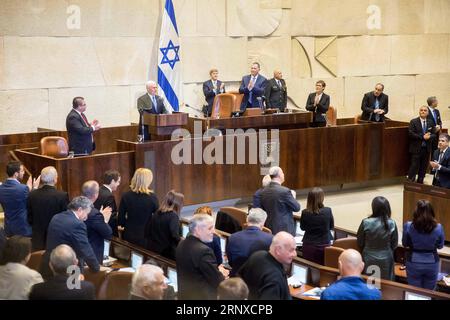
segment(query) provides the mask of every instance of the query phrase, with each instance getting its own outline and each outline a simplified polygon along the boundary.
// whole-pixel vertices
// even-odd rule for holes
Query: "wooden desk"
[[[125,183],[122,183],[114,194],[118,204],[122,193],[130,188],[127,182],[130,181],[134,173],[134,152],[117,152],[101,154],[72,158],[65,158],[59,159],[38,154],[38,148],[32,148],[30,149],[16,150],[15,154],[26,166],[35,177],[39,176],[40,172],[44,167],[49,166],[55,167],[58,173],[58,177],[57,188],[68,192],[70,199],[81,194],[81,188],[83,183],[89,180],[95,180],[101,182],[105,171],[114,169],[120,171],[122,179]]]
[[[312,120],[312,112],[299,111],[298,112],[288,113],[282,113],[266,115],[245,116],[233,118],[213,119],[189,118],[188,126],[188,130],[193,133],[194,131],[194,122],[198,122],[202,124],[202,132],[206,131],[209,124],[209,128],[214,128],[222,130],[225,129],[247,129],[252,128],[256,130],[261,129],[274,129],[274,128],[282,130],[301,128],[306,128]]]
[[[407,134],[408,127],[388,127],[381,123],[364,123],[322,128],[310,128],[286,130],[279,130],[279,143],[274,145],[279,151],[279,165],[283,168],[286,178],[285,185],[296,190],[318,186],[335,185],[404,176],[408,168],[408,161],[403,158],[403,153],[407,154]],[[150,168],[154,175],[154,183],[153,187],[160,198],[171,188],[184,193],[186,205],[252,196],[255,191],[260,188],[263,169],[269,169],[257,160],[251,164],[249,150],[255,146],[256,159],[270,143],[270,135],[266,138],[260,131],[243,135],[236,134],[215,137],[208,141],[197,138],[183,140],[191,152],[188,158],[192,164],[174,164],[172,160],[172,151],[181,141],[164,141],[139,143],[117,140],[117,151],[136,151],[134,168],[145,167]],[[226,145],[227,141],[234,141],[234,148],[223,150],[222,164],[206,164],[202,156],[206,148],[213,142],[217,145]],[[239,140],[243,143],[245,153],[237,153]],[[239,164],[238,156],[243,156],[247,164]],[[199,148],[200,159],[194,157],[195,149]],[[397,152],[398,156],[392,158],[393,150]],[[236,119],[218,119],[225,121],[240,120]],[[231,164],[227,164],[227,159],[231,159]]]
[[[290,293],[291,295],[294,299],[307,300],[321,300],[316,298],[308,296],[304,296],[303,294],[308,291],[314,288],[313,286],[308,285],[304,284],[306,285],[302,285],[300,288],[294,288],[291,286],[289,286]]]
[[[403,204],[403,224],[411,220],[418,200],[426,200],[430,201],[433,207],[436,218],[443,226],[446,239],[446,241],[450,241],[450,189],[443,188],[427,185],[408,182],[404,183]]]

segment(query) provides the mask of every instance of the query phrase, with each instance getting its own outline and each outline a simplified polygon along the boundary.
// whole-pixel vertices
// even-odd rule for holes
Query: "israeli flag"
[[[158,57],[158,85],[159,87],[158,94],[166,99],[166,107],[172,111],[178,111],[182,97],[182,81],[180,53],[179,35],[176,20],[174,8],[172,0],[166,0],[162,20]]]

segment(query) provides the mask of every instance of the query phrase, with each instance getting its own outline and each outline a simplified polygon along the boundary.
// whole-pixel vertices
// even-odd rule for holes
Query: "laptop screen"
[[[143,256],[140,254],[133,251],[131,254],[131,267],[136,270],[138,268],[143,264]]]
[[[186,237],[189,232],[189,228],[187,224],[182,224],[182,237],[186,238]]]
[[[307,282],[308,268],[305,266],[300,265],[296,263],[292,263],[291,277],[294,277],[297,282],[301,282],[302,284],[306,284]]]
[[[104,253],[103,255],[104,259],[108,259],[110,252],[110,241],[106,240],[104,240]]]
[[[429,297],[421,295],[406,291],[405,294],[405,300],[431,300],[431,297]]]
[[[170,282],[169,283],[174,289],[175,293],[176,292],[178,291],[177,280],[177,272],[174,268],[168,267],[167,270],[167,276]]]

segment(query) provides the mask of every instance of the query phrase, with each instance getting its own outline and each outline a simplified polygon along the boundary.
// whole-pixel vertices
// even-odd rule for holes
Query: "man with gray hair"
[[[180,242],[177,248],[176,253],[178,289],[178,295],[179,299],[200,300],[215,300],[217,296],[217,288],[221,281],[228,276],[228,272],[223,269],[219,269],[212,249],[205,244],[213,241],[214,229],[213,218],[206,214],[195,214],[191,220],[189,226],[189,234],[186,239]]]
[[[31,191],[27,200],[28,221],[32,228],[32,251],[44,250],[46,247],[47,229],[50,222],[54,215],[67,210],[67,205],[69,202],[69,197],[67,192],[57,190],[56,187],[58,176],[56,169],[51,166],[42,169],[40,179],[42,186],[38,189]]]
[[[291,234],[282,231],[276,234],[273,238],[269,251],[257,251],[251,256],[238,272],[250,289],[249,300],[291,300],[285,269],[292,263],[293,258],[297,255],[296,250],[296,244],[294,238]]]
[[[93,284],[87,281],[83,281],[83,277],[80,275],[79,279],[75,278],[69,278],[73,272],[70,268],[79,264],[75,253],[71,247],[64,244],[58,246],[51,252],[49,266],[54,276],[47,281],[33,286],[30,295],[30,300],[95,300],[95,288]]]
[[[166,108],[163,98],[157,95],[158,85],[153,81],[148,81],[146,84],[146,89],[147,93],[137,99],[137,108],[139,112],[140,116],[139,125],[139,135],[143,135],[145,140],[149,140],[150,138],[148,126],[143,124],[143,116],[144,112],[151,114],[167,114],[171,112]]]
[[[48,229],[46,251],[43,257],[41,267],[41,273],[45,280],[51,276],[51,271],[49,268],[49,259],[51,251],[61,244],[69,245],[75,252],[79,260],[79,264],[83,272],[84,262],[86,262],[92,272],[98,272],[100,269],[100,265],[88,240],[87,229],[85,222],[92,207],[92,201],[82,195],[74,198],[68,205],[68,210],[54,216],[50,222]]]
[[[381,293],[376,287],[371,287],[361,278],[361,274],[364,269],[364,263],[360,253],[353,249],[346,249],[339,257],[339,269],[341,278],[335,282],[321,293],[321,300],[381,300]]]
[[[163,270],[159,267],[154,265],[146,264],[142,264],[134,274],[132,280],[132,285],[130,295],[130,300],[162,300],[164,296],[164,292],[167,287],[166,279]]]
[[[112,230],[108,223],[111,217],[112,211],[111,207],[101,208],[99,210],[93,207],[85,223],[87,227],[88,236],[89,242],[93,250],[96,257],[100,264],[103,262],[104,244],[104,240],[110,240],[112,236]],[[96,181],[92,180],[84,183],[82,187],[82,195],[88,198],[93,204],[97,200],[99,193],[99,185]]]
[[[273,238],[272,234],[262,231],[267,215],[265,211],[259,208],[252,208],[247,217],[247,228],[241,231],[231,234],[227,242],[226,251],[228,262],[232,268],[230,275],[235,276],[240,268],[254,252],[261,250],[268,251]]]
[[[293,212],[297,212],[300,211],[300,205],[295,198],[295,192],[283,186],[282,185],[285,179],[283,170],[279,167],[271,167],[269,170],[269,174],[271,178],[271,181],[267,187],[263,189],[260,196],[261,202],[261,208],[266,211],[268,217],[265,226],[271,230],[274,235],[281,231],[286,231],[295,237],[295,224],[293,216]]]

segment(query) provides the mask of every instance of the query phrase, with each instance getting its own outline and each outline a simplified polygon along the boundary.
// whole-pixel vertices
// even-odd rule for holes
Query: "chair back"
[[[344,250],[349,249],[353,249],[358,251],[361,252],[361,251],[357,243],[357,238],[350,237],[348,238],[344,238],[338,239],[334,241],[333,246],[336,247],[344,249]]]
[[[241,104],[244,96],[244,94],[242,94],[237,91],[232,91],[227,93],[232,94],[236,97],[236,98],[234,106],[234,110],[232,111],[239,111],[240,109]]]
[[[127,300],[129,297],[131,286],[133,274],[132,272],[111,272],[107,275],[102,284],[98,296],[98,300]]]
[[[218,210],[229,215],[238,221],[238,222],[243,229],[245,224],[246,224],[247,216],[247,212],[241,209],[240,209],[233,207],[223,207]]]
[[[98,297],[100,289],[107,275],[106,271],[103,271],[93,272],[87,267],[86,266],[83,273],[85,282],[86,281],[92,282],[93,286],[94,284],[96,297]]]
[[[32,252],[29,260],[26,265],[29,268],[39,272],[40,267],[43,256],[45,252],[45,250],[42,250],[38,251]]]
[[[41,154],[47,156],[49,156],[57,158],[63,158],[67,157],[68,153],[69,150],[67,141],[64,137],[56,136],[46,136],[48,137],[43,137],[40,142],[41,150]]]
[[[335,107],[329,106],[329,108],[326,114],[327,124],[327,126],[336,126],[337,122],[337,111]]]
[[[235,105],[236,97],[234,94],[224,93],[215,96],[213,103],[211,118],[213,119],[220,118],[230,118],[233,111],[235,111]]]
[[[345,251],[344,249],[337,247],[329,246],[331,247],[326,247],[324,250],[324,265],[331,268],[335,268],[337,269],[339,268],[338,259],[341,253]]]

